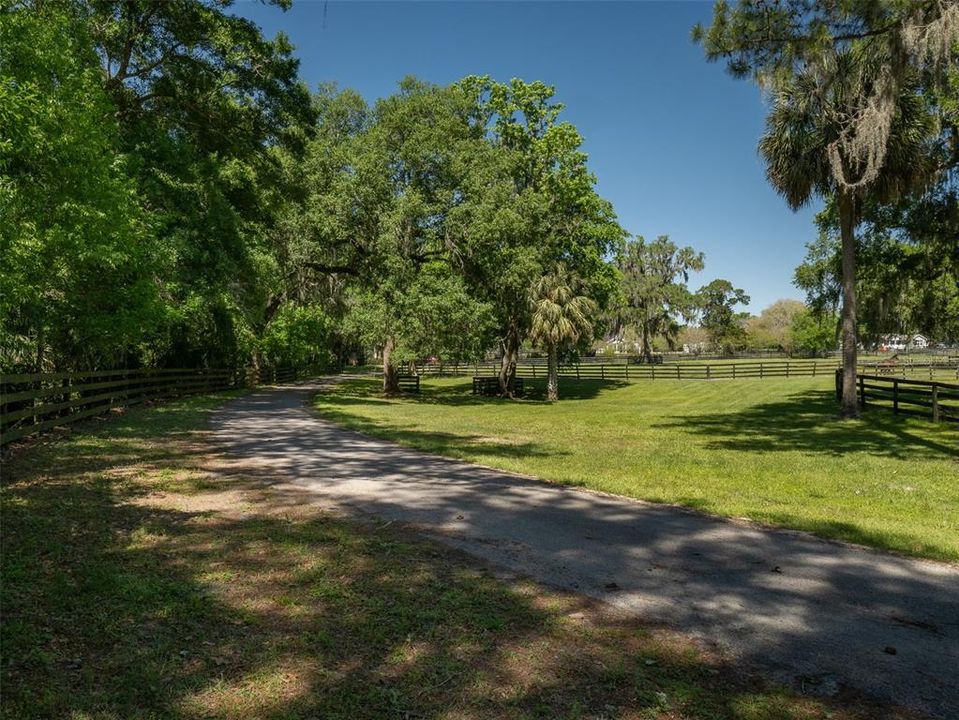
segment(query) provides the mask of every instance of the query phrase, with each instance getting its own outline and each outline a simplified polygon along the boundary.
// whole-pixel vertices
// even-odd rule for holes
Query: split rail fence
[[[893,413],[914,415],[931,418],[934,422],[945,421],[959,421],[959,383],[953,383],[874,375],[861,374],[857,376],[858,399],[861,407],[866,408],[870,406],[891,409]],[[836,396],[838,401],[841,396],[841,371],[836,371]]]
[[[267,368],[216,369],[153,369],[0,375],[0,447],[21,438],[98,415],[120,407],[126,407],[156,399],[166,399],[264,384],[284,383],[317,374],[315,368]]]
[[[823,361],[817,362],[804,361],[786,362],[685,363],[665,364],[585,363],[566,364],[559,367],[559,376],[579,379],[596,379],[629,382],[633,381],[663,379],[686,380],[706,380],[717,379],[830,376],[838,366],[836,361]],[[422,374],[453,375],[493,375],[499,372],[499,363],[479,363],[452,365],[426,365],[421,370]],[[517,363],[516,376],[530,379],[545,378],[548,372],[545,363],[528,363]]]
[[[560,365],[559,376],[581,379],[594,379],[629,382],[643,380],[667,379],[680,380],[702,380],[831,376],[842,364],[835,360],[770,361],[698,363],[700,362],[651,364],[585,362]],[[878,367],[872,364],[861,364],[858,372],[903,377],[927,377],[931,380],[959,377],[959,362],[913,363]],[[500,367],[498,361],[467,364],[436,364],[421,366],[420,373],[426,375],[497,375]],[[517,363],[516,376],[530,379],[545,378],[547,373],[546,361],[528,362]]]

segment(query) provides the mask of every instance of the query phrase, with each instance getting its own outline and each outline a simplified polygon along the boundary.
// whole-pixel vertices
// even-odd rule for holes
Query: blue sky
[[[256,21],[270,37],[282,30],[296,46],[302,78],[313,88],[328,80],[357,90],[370,100],[390,94],[405,74],[444,85],[469,74],[487,74],[499,79],[541,80],[555,86],[557,98],[567,106],[562,116],[580,129],[600,193],[613,203],[622,226],[648,238],[667,233],[676,244],[691,245],[706,254],[706,270],[691,282],[697,287],[715,277],[726,277],[752,297],[748,310],[757,312],[780,297],[803,297],[791,283],[793,271],[804,255],[804,245],[816,236],[812,220],[818,205],[793,213],[768,185],[756,148],[765,113],[762,96],[753,84],[728,77],[722,64],[708,64],[689,34],[693,23],[710,19],[712,2],[375,2],[295,0],[290,11],[243,1],[234,10]]]

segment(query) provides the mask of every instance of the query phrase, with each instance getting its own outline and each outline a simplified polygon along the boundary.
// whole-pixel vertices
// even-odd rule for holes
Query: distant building
[[[912,335],[896,334],[881,336],[879,346],[880,351],[897,351],[909,349],[924,349],[929,347],[929,340],[926,336],[919,334]]]
[[[906,335],[892,334],[880,337],[880,351],[890,351],[905,350],[908,339]]]

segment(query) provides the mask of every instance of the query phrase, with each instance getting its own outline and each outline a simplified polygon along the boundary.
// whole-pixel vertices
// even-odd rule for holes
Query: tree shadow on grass
[[[936,427],[927,421],[903,418],[884,410],[867,410],[859,420],[839,420],[833,392],[812,390],[792,394],[779,401],[750,406],[742,410],[694,415],[673,416],[653,426],[697,435],[707,440],[706,447],[751,452],[799,451],[835,455],[862,452],[899,459],[950,456],[959,457],[959,436],[944,426]]]
[[[631,386],[626,381],[610,380],[578,379],[566,377],[561,377],[559,381],[559,402],[570,401],[589,400],[594,399],[607,392]],[[546,380],[537,378],[533,380],[526,380],[527,393],[526,397],[531,400],[545,400],[546,392]]]
[[[806,717],[802,706],[678,637],[615,615],[578,596],[545,593],[525,583],[503,584],[484,566],[402,529],[312,511],[307,493],[264,491],[264,479],[209,476],[204,482],[215,492],[191,505],[156,497],[152,474],[158,469],[194,472],[210,459],[195,455],[203,440],[168,421],[140,427],[132,422],[109,441],[84,438],[36,448],[7,466],[3,491],[3,714],[10,717],[355,718],[416,717],[546,717],[666,714],[735,719],[747,703],[756,719]],[[255,505],[224,505],[218,493],[257,492]],[[147,458],[124,475],[115,464],[116,456]],[[903,717],[883,708],[847,717]],[[159,426],[177,430],[179,440],[154,434]]]
[[[404,425],[388,423],[382,420],[373,420],[340,408],[344,406],[363,405],[362,401],[347,398],[345,403],[330,397],[324,397],[323,417],[360,433],[389,440],[419,450],[455,458],[468,458],[480,454],[503,459],[568,456],[569,452],[556,450],[534,442],[515,442],[473,434],[412,430]]]
[[[915,534],[896,532],[884,528],[881,532],[871,531],[854,523],[805,517],[786,512],[766,513],[765,518],[768,522],[785,527],[803,527],[808,531],[824,538],[835,538],[869,547],[909,548],[912,552],[930,555],[942,553],[941,545],[925,542]]]
[[[524,378],[524,392],[522,396],[514,399],[472,394],[472,378],[457,378],[455,383],[438,384],[425,377],[421,383],[420,393],[403,393],[390,399],[384,398],[379,381],[365,379],[347,381],[324,390],[324,400],[332,404],[346,405],[353,404],[386,404],[392,401],[421,404],[436,404],[448,406],[473,406],[494,405],[510,402],[544,402],[546,397],[546,380],[542,378],[533,379]],[[625,381],[581,379],[562,377],[559,384],[560,402],[594,399],[605,392],[630,386]]]

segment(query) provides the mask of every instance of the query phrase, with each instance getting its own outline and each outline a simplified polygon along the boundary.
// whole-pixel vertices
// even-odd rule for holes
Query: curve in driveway
[[[949,565],[900,557],[817,539],[801,533],[765,529],[677,509],[553,485],[411,450],[342,428],[316,417],[307,405],[320,384],[263,390],[228,403],[213,418],[216,441],[243,466],[268,471],[271,476],[315,493],[317,497],[392,520],[416,524],[444,542],[542,582],[595,596],[650,621],[666,623],[720,644],[737,659],[760,667],[777,680],[827,688],[844,685],[945,718],[959,718],[959,569]]]

